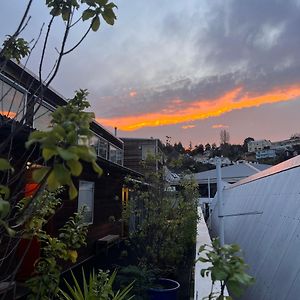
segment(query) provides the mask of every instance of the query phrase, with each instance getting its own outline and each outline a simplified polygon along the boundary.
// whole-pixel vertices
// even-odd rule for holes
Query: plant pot
[[[157,283],[160,286],[151,288],[148,291],[149,299],[152,300],[176,300],[178,295],[178,291],[180,287],[180,285],[177,281],[165,278],[160,278]]]

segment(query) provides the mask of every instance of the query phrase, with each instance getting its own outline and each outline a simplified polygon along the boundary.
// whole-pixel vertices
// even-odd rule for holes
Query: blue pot
[[[160,278],[157,283],[161,287],[155,288],[150,288],[148,292],[150,300],[176,300],[177,298],[178,291],[180,287],[180,284],[176,281],[170,279],[164,278]]]

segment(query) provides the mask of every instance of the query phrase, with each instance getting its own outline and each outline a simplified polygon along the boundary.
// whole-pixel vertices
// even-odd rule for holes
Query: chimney
[[[115,135],[117,138],[117,127],[114,127]]]

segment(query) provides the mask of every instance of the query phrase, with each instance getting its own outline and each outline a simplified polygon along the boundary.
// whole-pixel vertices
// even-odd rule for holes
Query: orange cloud
[[[197,125],[185,125],[180,128],[184,129],[188,129],[193,128]]]
[[[11,111],[1,111],[0,109],[0,114],[3,115],[5,115],[7,117],[12,118],[16,117],[16,113]]]
[[[214,129],[223,128],[228,128],[229,126],[228,125],[220,124],[216,124],[212,125],[213,130]]]
[[[280,88],[274,88],[273,90],[259,94],[250,93],[243,90],[243,87],[239,87],[229,91],[219,98],[206,100],[207,99],[200,99],[197,101],[186,103],[186,107],[182,108],[182,104],[179,108],[175,105],[168,107],[161,112],[147,113],[139,115],[131,116],[108,118],[97,118],[97,121],[104,125],[113,127],[116,126],[120,129],[126,131],[133,131],[145,127],[152,127],[175,124],[205,119],[212,117],[216,117],[228,112],[239,109],[254,107],[258,107],[264,104],[269,104],[289,101],[300,96],[300,86],[297,85]]]
[[[135,91],[131,91],[129,94],[130,97],[134,97],[137,96],[137,92]]]

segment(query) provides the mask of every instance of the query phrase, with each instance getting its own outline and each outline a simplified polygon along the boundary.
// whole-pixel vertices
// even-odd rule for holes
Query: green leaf
[[[57,153],[56,149],[50,148],[43,148],[42,153],[42,155],[45,161],[47,161],[57,154]]]
[[[100,5],[103,6],[107,4],[108,0],[96,0],[95,2]]]
[[[33,180],[37,183],[43,182],[42,181],[45,177],[49,171],[49,167],[43,167],[39,169],[33,171],[32,176]]]
[[[102,12],[102,16],[104,20],[105,20],[107,24],[111,25],[115,25],[114,24],[116,17],[112,9],[108,8],[103,11],[105,12]]]
[[[64,185],[69,185],[71,181],[71,179],[70,172],[65,168],[63,164],[55,164],[53,171],[54,175],[56,179],[59,184],[59,186]]]
[[[72,200],[76,198],[78,194],[78,192],[76,188],[73,183],[72,181],[69,186],[69,198]]]
[[[62,17],[64,21],[67,21],[69,19],[70,13],[71,12],[69,8],[63,8],[62,11]]]
[[[6,200],[7,200],[10,194],[10,190],[9,187],[2,185],[0,185],[0,194],[2,194],[5,201]]]
[[[2,219],[6,217],[9,213],[10,209],[10,205],[9,202],[4,200],[0,199],[0,219]]]
[[[59,154],[61,158],[67,161],[70,160],[78,160],[79,158],[76,154],[72,152],[67,149],[64,149],[60,147],[57,147],[58,154]]]
[[[67,166],[70,168],[72,175],[77,176],[79,176],[81,173],[83,168],[81,163],[77,160],[69,160],[67,161],[66,162]]]
[[[103,174],[103,171],[101,167],[94,161],[92,163],[93,170],[97,173],[98,173],[99,177],[100,176]]]
[[[0,171],[12,169],[12,168],[8,160],[1,158],[0,159]]]
[[[95,16],[95,11],[91,9],[86,9],[82,14],[82,20],[84,21],[89,19]]]
[[[95,16],[92,21],[92,27],[91,27],[94,32],[95,32],[99,29],[100,25],[100,20],[99,16]]]
[[[47,180],[47,186],[48,190],[52,192],[59,188],[61,185],[59,181],[58,181],[56,177],[56,173],[53,169],[52,171],[48,177]]]
[[[64,137],[66,133],[65,130],[61,125],[57,124],[53,127],[53,132],[57,134],[61,137]]]
[[[56,16],[60,15],[61,11],[58,7],[54,7],[51,11],[50,13],[52,16]]]
[[[46,132],[36,131],[35,131],[31,133],[29,137],[27,142],[25,143],[25,147],[28,149],[31,145],[36,143],[45,138],[46,138],[47,134]]]
[[[78,155],[80,159],[81,159],[87,162],[91,162],[97,158],[97,156],[95,152],[95,149],[90,147],[79,145],[78,146],[74,146],[70,147],[69,148],[68,150]]]

